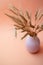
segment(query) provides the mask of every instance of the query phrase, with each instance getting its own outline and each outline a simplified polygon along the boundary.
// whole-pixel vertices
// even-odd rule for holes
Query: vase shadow
[[[40,45],[40,49],[38,53],[35,54],[37,55],[42,55],[43,53],[43,42],[41,42]]]

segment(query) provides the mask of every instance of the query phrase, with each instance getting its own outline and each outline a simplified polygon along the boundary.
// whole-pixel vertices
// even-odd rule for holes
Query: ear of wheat
[[[16,30],[20,30],[20,29],[22,30],[21,33],[26,32],[26,34],[21,39],[24,39],[27,35],[29,35],[33,37],[34,36],[34,37],[37,36],[37,35],[39,32],[43,31],[43,24],[40,27],[39,22],[37,22],[37,19],[39,19],[40,22],[40,20],[43,17],[43,12],[40,17],[38,15],[39,14],[39,10],[36,11],[36,13],[35,13],[35,25],[32,24],[31,22],[33,21],[31,21],[31,17],[30,14],[28,13],[28,11],[26,11],[26,16],[27,16],[27,18],[23,15],[21,10],[17,9],[16,7],[13,6],[13,7],[12,7],[9,9],[14,14],[14,16],[9,14],[4,14],[11,18],[16,24],[14,24]],[[15,16],[15,15],[17,15]],[[25,13],[24,13],[25,14]],[[28,19],[28,20],[27,20]]]

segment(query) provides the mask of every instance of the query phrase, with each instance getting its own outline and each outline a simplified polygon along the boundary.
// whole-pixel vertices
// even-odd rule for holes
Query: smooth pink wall
[[[32,12],[32,17],[33,15],[34,14],[36,9],[39,8],[39,9],[43,9],[43,0],[0,0],[0,65],[43,65],[43,45],[41,42],[41,50],[38,54],[34,55],[31,54],[27,52],[25,45],[25,40],[26,38],[23,40],[20,39],[22,35],[23,35],[25,34],[21,34],[19,30],[18,32],[18,36],[16,40],[14,33],[15,33],[15,30],[13,25],[14,23],[11,19],[4,15],[4,13],[10,13],[8,10],[9,5],[11,4],[17,7],[18,8],[22,8],[20,9],[24,10],[28,9],[29,12]],[[41,33],[40,32],[38,36],[40,39],[42,43],[43,41],[43,32],[42,32]],[[33,21],[34,23],[34,20]]]

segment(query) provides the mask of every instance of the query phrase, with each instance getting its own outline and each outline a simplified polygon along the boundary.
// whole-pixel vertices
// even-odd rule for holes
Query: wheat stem
[[[23,40],[28,34],[27,32],[21,39]]]
[[[41,17],[40,15],[39,20],[43,17],[43,14],[41,14]]]

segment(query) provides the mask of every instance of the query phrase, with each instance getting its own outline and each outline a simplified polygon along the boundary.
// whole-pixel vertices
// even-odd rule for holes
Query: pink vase
[[[26,39],[26,47],[29,52],[34,53],[38,52],[40,49],[40,41],[38,37],[34,37],[28,36]]]

